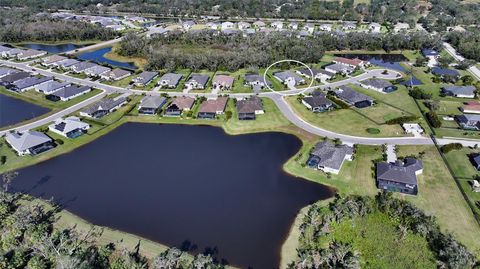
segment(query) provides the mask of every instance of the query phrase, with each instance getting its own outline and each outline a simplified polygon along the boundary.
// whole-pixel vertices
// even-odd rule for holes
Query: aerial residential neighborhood
[[[117,268],[293,268],[300,269],[323,268],[477,268],[480,264],[480,56],[480,3],[476,1],[442,0],[354,1],[185,1],[33,1],[4,1],[0,6],[0,254],[0,268],[22,269]]]

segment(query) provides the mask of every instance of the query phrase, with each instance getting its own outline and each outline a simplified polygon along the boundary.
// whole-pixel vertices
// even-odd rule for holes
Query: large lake
[[[6,126],[15,124],[25,120],[28,120],[49,112],[49,109],[44,107],[39,106],[22,100],[5,95],[0,93],[0,127],[4,127]]]
[[[105,55],[105,54],[110,52],[112,49],[112,47],[104,47],[106,48],[102,48],[92,51],[85,52],[78,55],[77,58],[82,60],[95,62],[99,64],[108,64],[117,67],[133,70],[137,69],[137,67],[134,63],[130,62],[122,62],[109,59],[103,56]]]
[[[41,44],[34,43],[30,44],[22,44],[23,47],[27,47],[27,48],[46,51],[54,54],[61,53],[74,50],[78,48],[84,47],[84,45],[72,44],[73,43],[57,44]]]
[[[72,212],[96,224],[111,227],[142,236],[167,245],[188,248],[194,253],[208,249],[215,250],[218,259],[243,268],[279,268],[280,250],[295,217],[301,208],[315,201],[333,196],[332,190],[324,186],[288,175],[282,171],[282,165],[300,149],[301,141],[294,136],[281,133],[266,133],[232,136],[225,134],[222,129],[214,127],[128,123],[89,144],[70,153],[22,170],[12,186],[14,190],[27,192],[38,197],[48,198],[52,197]]]

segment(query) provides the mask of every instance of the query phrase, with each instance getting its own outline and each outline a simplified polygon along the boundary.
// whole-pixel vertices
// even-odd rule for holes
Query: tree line
[[[307,63],[318,63],[323,56],[325,51],[344,50],[384,50],[388,52],[395,50],[417,50],[424,47],[440,47],[439,39],[420,33],[407,34],[403,33],[384,35],[365,33],[349,33],[343,34],[319,33],[313,36],[305,38],[299,38],[295,35],[282,32],[273,32],[268,34],[260,33],[245,37],[240,34],[228,35],[208,30],[180,32],[172,32],[167,35],[158,36],[149,39],[132,34],[127,34],[116,50],[119,55],[126,56],[144,57],[148,60],[147,69],[164,69],[171,70],[185,68],[195,70],[204,69],[215,70],[219,69],[233,71],[243,68],[264,68],[276,61],[286,59],[293,59]]]
[[[221,269],[225,266],[217,264],[210,254],[200,254],[190,257],[182,250],[175,248],[168,249],[152,259],[148,259],[139,252],[140,242],[135,249],[130,250],[117,247],[114,243],[99,244],[98,239],[101,235],[101,229],[93,228],[87,231],[80,231],[74,227],[61,229],[55,226],[56,214],[61,210],[61,206],[47,207],[22,194],[7,192],[9,185],[16,175],[15,171],[3,174],[3,184],[0,188],[0,268],[9,269],[106,269],[162,269],[167,268],[178,269],[182,268]]]
[[[316,268],[344,268],[355,269],[360,268],[359,262],[361,255],[350,245],[335,242],[325,248],[321,238],[328,235],[334,225],[358,217],[363,217],[378,211],[389,216],[397,222],[399,231],[403,230],[411,232],[425,238],[429,248],[434,254],[438,268],[448,268],[455,269],[472,268],[479,263],[473,254],[469,252],[465,246],[458,242],[449,234],[442,233],[434,218],[427,215],[409,202],[395,198],[388,192],[381,192],[374,198],[366,196],[350,196],[344,197],[336,196],[333,202],[326,206],[315,204],[310,207],[301,225],[300,245],[297,249],[297,260],[288,266],[291,268],[299,269]]]
[[[445,39],[453,46],[457,49],[460,54],[466,58],[479,62],[480,60],[480,30],[475,30],[473,31],[464,32],[454,31],[450,32],[445,35]]]

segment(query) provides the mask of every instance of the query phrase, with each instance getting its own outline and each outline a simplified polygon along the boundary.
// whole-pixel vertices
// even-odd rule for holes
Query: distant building
[[[313,168],[321,170],[326,173],[339,174],[344,161],[351,161],[353,158],[354,149],[347,145],[336,145],[325,140],[325,141],[317,143],[315,147],[310,154],[310,156],[307,162],[307,166]]]
[[[399,192],[407,194],[415,195],[418,193],[417,180],[417,176],[423,172],[423,165],[421,161],[414,158],[405,158],[404,161],[399,160],[394,163],[381,162],[376,165],[376,174],[377,188],[388,191]]]

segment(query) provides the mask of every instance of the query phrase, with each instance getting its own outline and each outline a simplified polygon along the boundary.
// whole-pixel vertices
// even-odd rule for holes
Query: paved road
[[[116,92],[127,95],[131,94],[142,95],[160,95],[166,93],[171,96],[189,96],[193,97],[204,96],[208,98],[217,96],[216,94],[210,93],[194,93],[172,92],[132,90],[103,84],[99,82],[76,78],[67,75],[28,66],[32,62],[24,63],[18,63],[2,60],[0,60],[1,64],[32,72],[32,68],[37,73],[46,76],[54,76],[58,79],[81,85],[85,85],[102,90],[102,93],[79,103],[73,106],[49,116],[21,126],[6,130],[0,131],[0,137],[10,130],[17,130],[22,131],[38,127],[74,112],[97,101],[108,94]],[[313,134],[334,139],[338,138],[345,143],[354,144],[365,144],[374,145],[385,144],[414,145],[433,144],[432,139],[425,137],[383,137],[375,138],[352,136],[333,132],[313,125],[305,121],[293,111],[282,96],[276,93],[270,92],[261,92],[259,96],[272,99],[286,118],[298,127],[303,129]],[[373,77],[388,79],[394,79],[398,78],[399,73],[392,70],[388,70],[388,74],[382,74],[384,69],[378,70],[369,70],[361,75],[336,82],[310,88],[305,91],[310,92],[316,89],[322,89],[338,87],[343,85],[355,83],[362,80]],[[458,142],[467,145],[472,145],[477,142],[455,139],[438,139],[439,144]],[[233,98],[243,98],[253,95],[253,93],[237,93],[228,95]],[[293,95],[305,90],[301,89],[289,89],[281,93]]]
[[[455,60],[460,61],[460,62],[465,60],[465,58],[456,51],[455,48],[448,43],[446,42],[443,43],[445,49]],[[479,70],[476,66],[472,66],[468,68],[468,71],[479,80],[480,80],[480,68]]]

